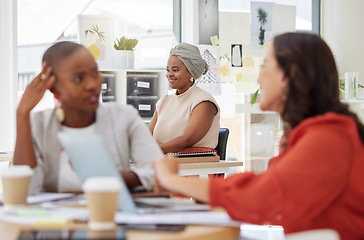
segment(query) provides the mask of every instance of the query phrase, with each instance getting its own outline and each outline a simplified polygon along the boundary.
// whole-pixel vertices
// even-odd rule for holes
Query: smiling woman
[[[208,66],[206,62],[202,57],[197,47],[187,43],[181,43],[171,49],[166,71],[167,70],[166,76],[169,82],[171,88],[176,90],[175,94],[165,96],[157,102],[156,109],[152,120],[149,126],[149,129],[159,144],[164,153],[173,153],[182,151],[191,152],[205,150],[212,150],[217,146],[218,136],[220,127],[220,110],[214,98],[208,93],[196,86],[195,81],[208,71]]]

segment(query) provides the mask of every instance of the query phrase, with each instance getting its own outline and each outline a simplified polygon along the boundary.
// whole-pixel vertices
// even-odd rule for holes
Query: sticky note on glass
[[[218,46],[219,44],[219,39],[217,35],[213,35],[215,36],[210,37],[211,44],[214,46]]]
[[[236,73],[235,77],[236,75],[236,82],[242,82],[243,81],[243,77],[242,73]]]
[[[269,46],[269,42],[266,42],[262,45],[264,46],[264,50],[267,50]]]

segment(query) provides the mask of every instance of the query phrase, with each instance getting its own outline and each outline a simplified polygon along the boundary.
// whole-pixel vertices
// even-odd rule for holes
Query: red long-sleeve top
[[[271,159],[267,171],[259,174],[248,172],[236,174],[226,179],[215,178],[210,180],[209,189],[210,205],[224,207],[230,216],[234,219],[255,224],[266,224],[283,225],[285,233],[289,233],[313,229],[328,228],[337,230],[343,240],[364,239],[364,146],[359,137],[356,125],[350,117],[332,113],[328,113],[323,115],[310,118],[305,120],[292,130],[288,139],[288,146],[286,151],[282,152],[276,157]]]

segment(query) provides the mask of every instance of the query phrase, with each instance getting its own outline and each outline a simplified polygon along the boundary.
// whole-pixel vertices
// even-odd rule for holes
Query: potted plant
[[[114,43],[114,47],[116,51],[114,51],[113,58],[113,67],[115,68],[130,69],[134,68],[134,50],[139,40],[135,39],[129,39],[124,36],[119,39],[121,40],[117,39]]]
[[[266,11],[261,8],[258,9],[258,14],[257,16],[260,23],[259,34],[259,44],[262,45],[264,44],[265,30],[263,27],[267,21],[267,15],[268,15]]]

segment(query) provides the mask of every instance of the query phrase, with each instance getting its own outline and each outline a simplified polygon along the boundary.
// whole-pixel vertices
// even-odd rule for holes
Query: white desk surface
[[[260,225],[246,224],[242,224],[240,228],[240,235],[238,239],[236,240],[253,240],[251,239],[258,240],[284,240],[285,238],[284,231],[283,227],[275,225]]]
[[[0,162],[11,161],[12,161],[13,157],[13,152],[4,152],[0,151]]]
[[[195,163],[183,163],[179,164],[179,168],[180,170],[193,169],[198,169],[211,168],[230,167],[234,167],[243,166],[243,162],[241,161],[233,161],[221,160],[218,162],[213,162]]]
[[[241,161],[234,161],[220,160],[219,162],[197,163],[187,163],[179,164],[179,175],[183,176],[192,175],[199,175],[203,178],[207,178],[209,173],[210,174],[225,173],[229,173],[230,169],[243,166],[243,162]]]

